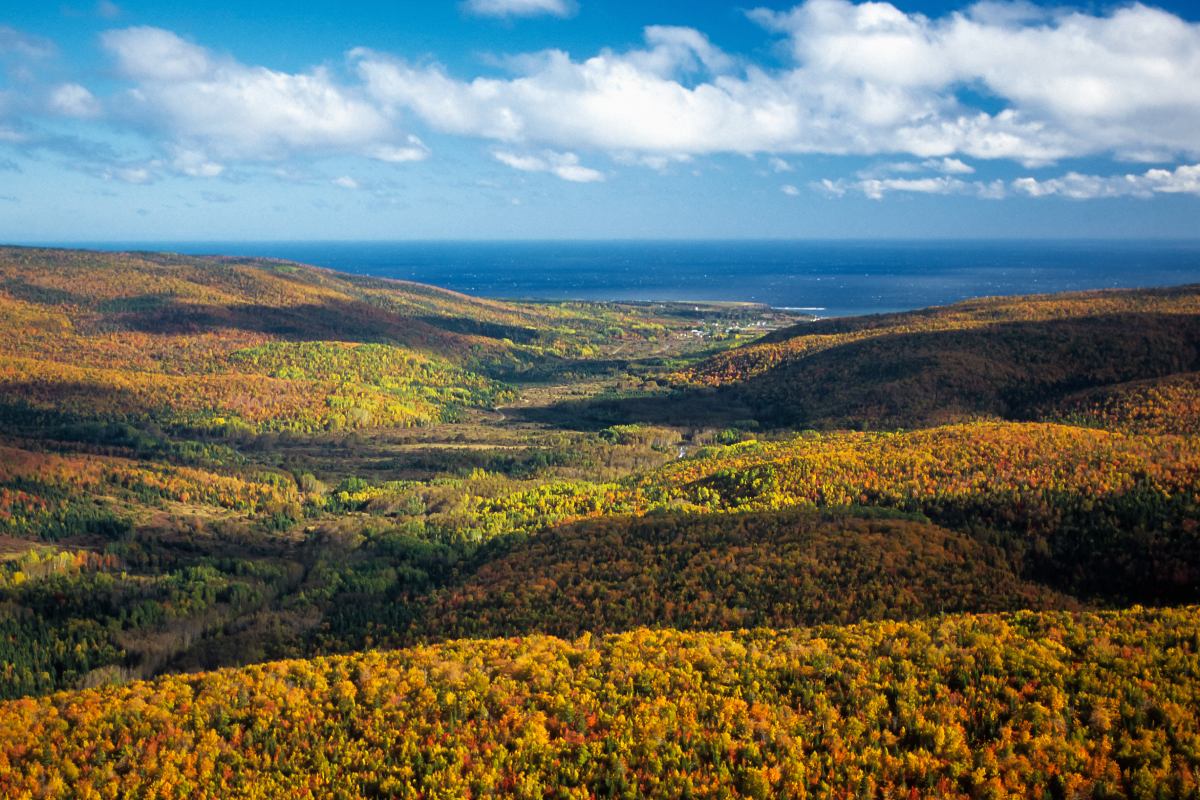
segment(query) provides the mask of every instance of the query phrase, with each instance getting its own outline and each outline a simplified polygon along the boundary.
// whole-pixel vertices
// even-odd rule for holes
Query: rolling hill
[[[683,385],[722,388],[722,402],[743,405],[753,417],[769,424],[807,427],[884,429],[942,424],[980,418],[1035,419],[1041,406],[1052,404],[1080,392],[1133,381],[1160,379],[1200,367],[1200,286],[1169,289],[1102,292],[978,300],[916,312],[802,324],[770,334],[761,341],[717,355],[676,376]]]
[[[556,528],[504,547],[502,555],[488,554],[481,567],[461,583],[439,591],[416,615],[415,634],[434,640],[540,633],[566,637],[650,627],[702,630],[797,626],[877,619],[911,619],[952,612],[1074,608],[1075,600],[1015,577],[1001,555],[962,535],[916,520],[881,517],[873,519],[806,512],[687,515],[655,514],[637,519],[610,517]]]
[[[708,633],[640,630],[606,637],[465,640],[431,647],[264,665],[0,703],[0,794],[11,798],[132,796],[189,797],[480,797],[832,797],[847,794],[955,798],[990,796],[1187,797],[1197,790],[1200,707],[1198,612],[1193,608],[1097,614],[958,615],[916,622],[880,622],[841,627]]]
[[[415,283],[359,277],[282,261],[140,253],[117,253],[0,247],[0,414],[10,423],[34,429],[65,420],[118,420],[207,430],[302,431],[406,427],[445,419],[458,408],[490,407],[513,394],[495,379],[529,367],[589,357],[616,335],[631,340],[652,340],[695,324],[693,319],[669,318],[659,307],[597,304],[518,304],[479,299]]]
[[[0,797],[248,796],[565,797],[1191,797],[1198,789],[1200,538],[1200,287],[985,300],[911,313],[797,324],[735,346],[786,317],[744,306],[501,302],[271,260],[0,247],[0,699]]]
[[[1043,416],[1077,424],[1135,433],[1200,435],[1200,373],[1183,372],[1161,378],[1108,385],[1071,394],[1041,412]]]

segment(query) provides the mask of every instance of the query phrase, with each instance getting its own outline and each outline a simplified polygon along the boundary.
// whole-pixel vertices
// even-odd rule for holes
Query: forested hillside
[[[1200,373],[1184,372],[1162,378],[1107,385],[1071,394],[1041,412],[1045,417],[1058,418],[1076,424],[1137,433],[1148,433],[1192,435],[1200,434]]]
[[[1200,368],[1200,287],[1182,287],[1177,289],[1103,292],[972,301],[944,308],[901,314],[806,323],[770,334],[760,343],[719,354],[676,376],[686,385],[723,387],[731,402],[746,404],[759,419],[795,426],[845,428],[884,428],[922,426],[985,417],[1037,419],[1045,404],[1063,401],[1075,393],[1126,382],[1161,379]],[[1147,403],[1183,402],[1182,396],[1144,397]]]
[[[884,622],[839,627],[704,634],[645,630],[608,637],[465,640],[438,646],[267,665],[0,704],[0,792],[9,797],[175,796],[316,797],[477,797],[498,794],[526,797],[942,797],[1185,797],[1195,795],[1200,767],[1200,612],[1193,608],[1108,614],[1023,613],[1007,616],[952,616],[918,622]]]
[[[292,263],[260,259],[202,258],[150,253],[123,254],[0,247],[0,399],[0,414],[16,423],[93,420],[147,421],[202,430],[293,431],[388,428],[425,424],[446,418],[458,408],[491,406],[512,394],[493,378],[541,365],[595,355],[614,339],[651,343],[695,324],[695,318],[676,318],[654,306],[516,304],[478,299],[418,284],[352,276]]]
[[[816,321],[749,304],[501,302],[277,261],[0,247],[0,700],[0,795],[18,797],[230,796],[823,797],[1195,797],[1200,776],[1200,618],[1200,288],[985,299],[905,314]]]
[[[367,564],[328,568],[351,541],[377,538],[379,524],[428,500],[431,522],[418,541],[465,540],[452,509],[468,497],[457,483],[539,488],[546,470],[592,478],[662,464],[678,432],[622,431],[607,439],[510,428],[498,406],[519,401],[517,383],[563,393],[547,374],[594,392],[616,382],[651,385],[660,360],[737,343],[748,320],[773,324],[793,318],[744,305],[515,303],[481,300],[419,284],[363,278],[281,261],[0,247],[0,696],[12,696],[155,674],[204,653],[235,663],[312,650],[311,635],[355,568],[391,570],[391,555],[370,551]],[[412,490],[393,507],[369,502],[397,485]],[[395,481],[415,474],[428,480]]]
[[[874,518],[790,512],[723,515],[656,514],[634,520],[617,516],[559,527],[543,534],[506,544],[464,582],[436,593],[417,614],[413,632],[424,638],[486,637],[539,631],[565,637],[645,627],[711,630],[808,625],[884,618],[911,619],[958,611],[989,611],[1075,607],[1074,600],[1014,576],[1003,555],[970,538],[921,521],[878,515]]]

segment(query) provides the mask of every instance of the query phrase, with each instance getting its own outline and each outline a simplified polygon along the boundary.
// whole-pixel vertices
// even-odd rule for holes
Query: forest
[[[898,314],[821,320],[757,304],[501,301],[275,260],[0,247],[0,796],[9,797],[1198,797],[1200,781],[1200,286],[993,298]]]
[[[9,702],[0,727],[0,792],[11,797],[183,796],[306,797],[730,797],[1189,797],[1197,792],[1199,614],[1194,607],[1155,611],[952,615],[913,622],[885,621],[842,626],[701,633],[645,629],[604,637],[461,640],[447,644],[271,664]]]

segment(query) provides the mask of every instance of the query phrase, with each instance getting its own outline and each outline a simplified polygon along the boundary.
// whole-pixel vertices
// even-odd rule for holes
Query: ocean
[[[747,301],[811,311],[819,316],[840,316],[904,310],[942,304],[972,297],[1120,287],[1146,287],[1200,282],[1200,240],[1187,242],[1039,241],[900,241],[484,242],[125,242],[70,245],[110,249],[168,250],[182,253],[279,257],[353,273],[417,281],[480,296],[515,299],[663,300]]]

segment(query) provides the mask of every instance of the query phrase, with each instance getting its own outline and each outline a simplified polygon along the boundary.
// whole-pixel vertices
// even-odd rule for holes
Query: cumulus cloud
[[[1019,178],[1012,182],[1014,191],[1034,198],[1057,196],[1082,200],[1102,198],[1127,197],[1149,198],[1157,194],[1188,194],[1200,196],[1200,164],[1179,166],[1173,170],[1152,169],[1143,173],[1112,176],[1089,175],[1072,172],[1058,178],[1039,180],[1031,177]]]
[[[1011,160],[1033,169],[1067,158],[1102,156],[1156,163],[1195,162],[1200,150],[1200,25],[1138,3],[1099,13],[1007,2],[984,2],[935,17],[906,12],[887,2],[808,0],[786,11],[748,11],[783,58],[769,63],[724,52],[699,29],[661,25],[645,27],[641,44],[625,50],[604,49],[583,58],[558,49],[505,56],[500,74],[457,75],[441,65],[360,48],[346,54],[346,63],[294,72],[247,64],[156,27],[111,29],[101,38],[129,89],[105,105],[110,114],[160,137],[162,169],[196,177],[215,177],[239,160],[351,154],[395,165],[427,159],[431,152],[413,128],[483,140],[495,159],[515,169],[550,174],[575,182],[603,181],[605,174],[582,163],[605,154],[617,163],[663,170],[696,157],[727,153],[766,158],[764,172],[789,173],[795,156],[807,153],[877,157],[882,162],[849,179],[820,183],[825,192],[883,197],[895,192],[994,197],[1007,193],[1079,196],[1187,191],[1186,175],[1160,170],[1116,178],[1076,175],[1018,185],[970,180],[980,160]],[[470,13],[504,17],[573,13],[572,0],[465,0]],[[72,82],[38,90],[55,114],[95,116],[101,104],[86,88]],[[0,26],[0,54],[46,55],[53,46]]]
[[[566,181],[581,183],[601,182],[605,179],[604,173],[581,165],[579,157],[573,153],[558,153],[551,151],[546,151],[539,155],[520,154],[502,150],[495,150],[492,154],[497,161],[519,171],[550,173]]]
[[[65,116],[80,118],[88,118],[97,116],[100,112],[100,104],[91,92],[81,85],[74,83],[65,83],[54,88],[49,97],[50,108],[56,112]]]
[[[754,11],[752,16],[770,29],[787,35],[794,57],[806,73],[849,85],[867,86],[883,100],[880,115],[903,123],[923,110],[947,122],[958,105],[954,92],[957,86],[976,84],[1005,101],[1017,120],[1034,125],[1024,131],[1025,148],[1013,144],[1014,158],[1033,144],[1028,160],[1037,161],[1053,157],[1153,146],[1175,152],[1197,153],[1200,143],[1192,132],[1200,121],[1200,27],[1161,10],[1134,3],[1103,17],[1075,11],[984,3],[937,19],[905,13],[888,3],[853,4],[844,0],[812,0],[788,12]],[[957,151],[987,157],[969,140]]]
[[[462,6],[467,12],[478,16],[501,17],[526,17],[544,15],[567,17],[575,12],[574,0],[466,0]]]
[[[559,149],[585,148],[613,152],[627,151],[668,155],[691,155],[723,151],[750,153],[770,148],[783,119],[773,121],[766,112],[751,119],[737,99],[707,82],[688,89],[676,78],[679,73],[699,68],[707,70],[727,63],[700,33],[658,28],[647,30],[649,48],[621,55],[606,52],[580,63],[562,51],[550,51],[520,60],[525,73],[511,79],[480,78],[459,82],[439,66],[420,66],[370,51],[356,51],[357,67],[371,94],[387,107],[412,112],[440,131],[508,142],[535,143]]]
[[[785,184],[780,187],[781,192],[786,195],[792,197],[800,196],[800,190],[796,186],[789,184]]]
[[[721,52],[700,31],[684,28],[648,27],[644,47],[620,53],[606,50],[580,61],[554,50],[512,61],[519,71],[510,78],[458,79],[437,65],[420,65],[368,51],[356,51],[358,70],[373,96],[389,107],[414,113],[432,127],[451,133],[565,149],[598,149],[699,155],[719,152],[750,153],[910,154],[925,159],[1012,159],[1032,166],[1095,153],[1200,153],[1200,58],[1200,26],[1138,4],[1102,16],[1066,11],[1006,13],[997,5],[980,5],[939,18],[904,13],[889,3],[810,0],[788,12],[752,11],[751,17],[788,43],[792,62],[778,69],[743,63]],[[959,97],[962,86],[980,86],[1003,104],[992,114]]]
[[[126,76],[139,80],[166,82],[198,80],[209,74],[212,65],[207,51],[203,48],[187,42],[172,32],[156,28],[143,26],[105,32],[101,38],[105,47],[116,56],[120,69]]]
[[[120,72],[135,83],[123,100],[129,116],[137,121],[165,131],[180,149],[193,154],[187,163],[210,164],[199,168],[202,174],[213,174],[218,159],[280,159],[299,152],[324,153],[355,153],[394,163],[419,160],[429,153],[419,139],[398,134],[393,121],[383,110],[351,89],[339,84],[327,69],[319,67],[303,73],[288,73],[245,64],[213,53],[164,29],[136,27],[106,32],[101,41],[116,59]]]
[[[359,182],[350,176],[340,176],[332,180],[333,184],[339,187],[351,190],[356,190],[360,188]]]

